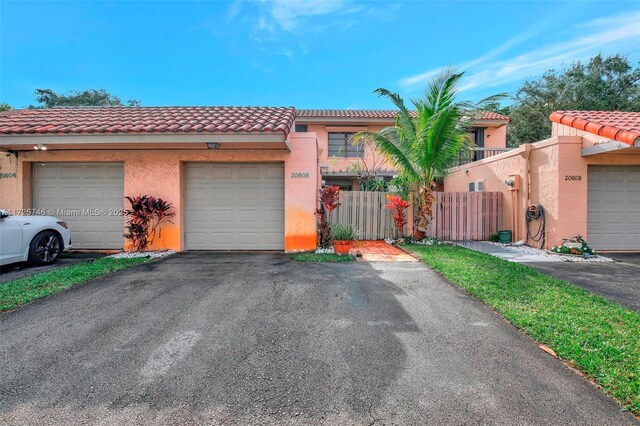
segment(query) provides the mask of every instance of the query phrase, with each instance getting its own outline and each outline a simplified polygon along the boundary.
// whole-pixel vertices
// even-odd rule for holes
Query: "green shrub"
[[[332,226],[331,235],[333,240],[343,241],[348,240],[355,240],[358,236],[358,231],[354,229],[351,225],[341,225],[337,224]]]

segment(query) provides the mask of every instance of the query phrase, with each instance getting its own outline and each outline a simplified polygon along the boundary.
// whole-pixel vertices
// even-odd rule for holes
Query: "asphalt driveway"
[[[385,263],[307,264],[291,262],[282,255],[182,253],[161,261],[145,264],[37,302],[1,317],[0,419],[7,424],[43,423],[140,424],[374,424],[464,424],[635,424],[637,420],[587,381],[539,349],[537,345],[490,310],[419,263]]]
[[[592,263],[584,262],[535,262],[526,264],[541,272],[570,282],[587,290],[615,301],[629,308],[640,311],[640,253],[620,253],[618,254],[606,254],[607,257],[613,258],[616,262],[596,262]]]

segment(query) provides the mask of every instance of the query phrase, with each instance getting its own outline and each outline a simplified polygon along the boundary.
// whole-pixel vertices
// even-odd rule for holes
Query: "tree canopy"
[[[552,112],[560,110],[599,110],[640,111],[640,66],[633,67],[627,57],[618,54],[607,57],[598,55],[590,59],[588,63],[576,62],[560,70],[551,69],[538,78],[526,80],[516,92],[510,106],[502,107],[495,102],[488,108],[509,116],[513,121],[508,127],[507,137],[509,145],[514,146],[538,141],[551,137],[551,124],[549,117]]]
[[[64,93],[58,93],[51,89],[36,89],[34,94],[37,105],[30,105],[29,108],[49,108],[67,106],[140,106],[139,100],[128,100],[125,105],[118,96],[113,95],[102,89],[91,89],[79,91],[72,91]]]

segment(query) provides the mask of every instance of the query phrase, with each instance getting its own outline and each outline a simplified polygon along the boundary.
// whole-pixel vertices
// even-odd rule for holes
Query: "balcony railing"
[[[468,152],[462,152],[459,154],[458,161],[456,165],[458,166],[491,157],[492,156],[515,149],[510,147],[500,148],[493,148],[475,147],[472,151]]]

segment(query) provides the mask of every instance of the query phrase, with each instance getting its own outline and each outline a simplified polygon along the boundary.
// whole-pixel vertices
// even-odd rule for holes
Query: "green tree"
[[[640,111],[640,67],[633,67],[625,56],[613,55],[605,58],[598,54],[586,63],[577,62],[558,71],[551,69],[538,78],[526,80],[514,95],[508,113],[512,121],[507,130],[508,145],[517,146],[523,143],[530,143],[549,138],[551,134],[551,124],[549,118],[552,112],[560,110],[601,110]]]
[[[65,106],[125,106],[120,98],[107,92],[103,89],[92,89],[80,91],[73,91],[65,93],[57,93],[50,89],[36,89],[34,94],[37,105],[32,105],[28,108],[49,108]],[[128,100],[126,106],[140,106],[140,102],[136,100]]]
[[[354,144],[364,139],[373,141],[377,147],[419,191],[420,210],[416,222],[416,229],[424,234],[431,219],[433,198],[432,191],[433,179],[445,176],[450,168],[455,165],[461,151],[473,148],[473,142],[470,135],[474,119],[488,103],[496,101],[504,95],[497,95],[475,103],[456,100],[457,87],[463,74],[448,69],[433,80],[428,86],[424,97],[410,101],[416,111],[411,112],[400,95],[381,88],[373,91],[379,95],[389,98],[398,110],[394,126],[387,127],[377,132],[361,132],[355,135]]]
[[[0,103],[0,112],[12,109],[12,108],[9,104],[5,103]]]

